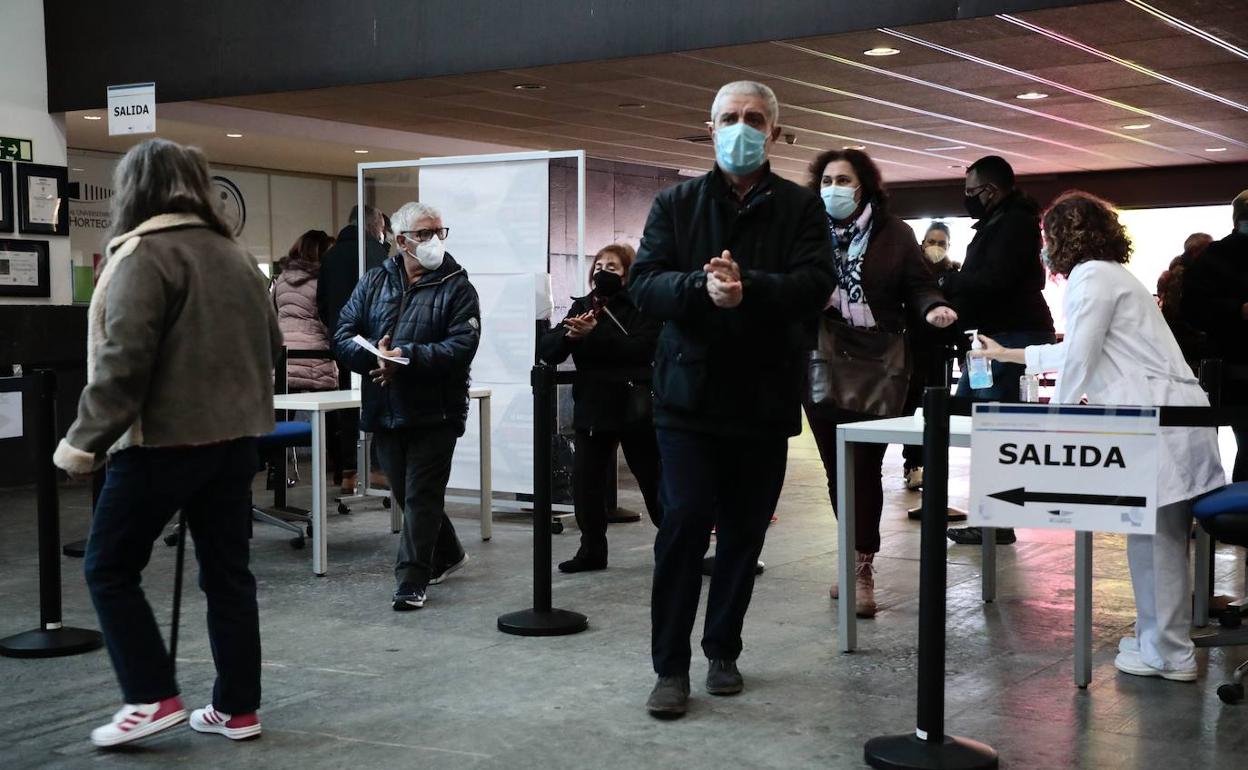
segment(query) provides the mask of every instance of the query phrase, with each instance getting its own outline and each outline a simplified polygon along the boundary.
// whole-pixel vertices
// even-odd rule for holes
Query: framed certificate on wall
[[[13,163],[5,161],[0,163],[0,233],[11,233],[14,228],[15,217],[13,203]]]
[[[23,163],[17,167],[17,194],[18,232],[23,233],[67,236],[69,232],[68,217],[68,173],[66,167]]]
[[[49,246],[47,241],[0,239],[0,296],[50,297],[49,256]]]

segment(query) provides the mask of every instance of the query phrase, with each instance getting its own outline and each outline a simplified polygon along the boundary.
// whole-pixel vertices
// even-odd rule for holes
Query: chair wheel
[[[564,530],[564,526],[562,521],[556,519],[552,521],[551,530],[552,534],[561,534]]]
[[[391,499],[388,497],[382,499],[382,504],[385,509],[389,509],[391,506]]]
[[[337,512],[341,515],[347,515],[351,513],[351,509],[343,502],[339,502],[337,508]]]
[[[1242,683],[1227,683],[1218,687],[1217,692],[1218,697],[1226,704],[1236,704],[1242,701],[1244,697],[1244,687]]]
[[[292,549],[297,550],[302,550],[305,546],[305,537],[295,537],[290,540],[289,544]]]
[[[313,537],[313,529],[310,523],[305,526],[305,532],[307,537]]]
[[[288,488],[293,488],[296,484],[297,483],[295,479],[290,479],[288,478],[286,483]]]
[[[180,535],[178,532],[173,532],[164,536],[163,540],[166,546],[172,547],[177,545]]]
[[[1219,617],[1219,623],[1223,628],[1232,629],[1237,629],[1241,627],[1242,623],[1242,618],[1238,607],[1230,607],[1222,612]]]

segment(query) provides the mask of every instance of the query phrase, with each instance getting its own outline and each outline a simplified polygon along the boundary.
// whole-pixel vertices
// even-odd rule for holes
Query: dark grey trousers
[[[445,494],[451,470],[453,453],[458,439],[458,426],[451,424],[428,427],[374,432],[374,444],[396,500],[403,510],[403,522],[395,568],[397,584],[409,583],[417,590],[426,588],[430,578],[461,559],[464,551],[445,512]]]

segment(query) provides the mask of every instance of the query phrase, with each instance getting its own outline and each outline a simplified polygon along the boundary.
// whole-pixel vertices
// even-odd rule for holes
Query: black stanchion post
[[[998,755],[991,747],[973,740],[944,734],[944,709],[946,578],[945,522],[948,496],[949,398],[946,388],[926,388],[924,400],[924,477],[921,544],[917,714],[914,733],[874,737],[864,746],[864,759],[871,767],[893,769],[985,770],[998,767]]]
[[[497,620],[498,629],[505,633],[524,636],[551,636],[577,633],[587,629],[588,621],[585,616],[571,611],[552,608],[551,585],[551,542],[553,454],[553,438],[556,427],[555,399],[556,395],[555,367],[539,364],[532,369],[532,384],[534,396],[534,502],[533,522],[534,583],[532,608],[502,615]]]
[[[55,394],[56,388],[55,373],[49,370],[37,370],[26,380],[32,387],[25,390],[35,401],[35,419],[32,428],[27,434],[30,438],[35,463],[37,499],[39,568],[40,627],[0,640],[0,655],[29,658],[58,657],[88,652],[101,646],[103,642],[100,632],[63,626],[61,601],[59,511],[56,471],[52,458],[57,437]]]

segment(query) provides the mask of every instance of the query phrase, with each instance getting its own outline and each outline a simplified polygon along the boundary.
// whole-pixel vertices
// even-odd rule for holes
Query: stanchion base
[[[498,629],[505,633],[522,636],[554,636],[575,634],[586,630],[588,626],[588,617],[575,612],[559,609],[552,609],[548,611],[540,611],[533,608],[498,616],[497,623]]]
[[[37,629],[17,634],[0,640],[0,655],[18,658],[37,658],[60,657],[81,654],[97,649],[103,645],[102,635],[97,631],[77,628],[64,627],[54,630]]]
[[[998,767],[998,753],[985,744],[969,739],[946,735],[941,742],[923,741],[912,733],[899,735],[875,737],[866,743],[864,749],[864,760],[872,767],[881,770],[992,770]]]
[[[77,558],[84,558],[87,541],[83,539],[63,544],[62,553],[65,557]]]

